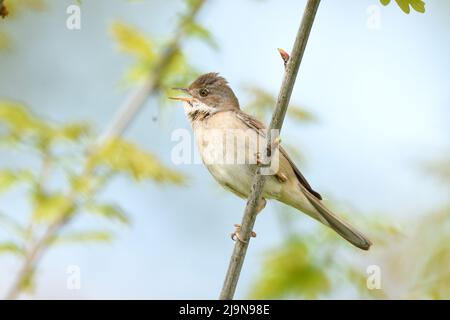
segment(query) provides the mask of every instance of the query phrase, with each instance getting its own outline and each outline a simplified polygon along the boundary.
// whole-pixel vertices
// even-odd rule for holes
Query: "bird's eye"
[[[200,96],[205,97],[209,94],[209,90],[205,88],[201,88],[199,92]]]

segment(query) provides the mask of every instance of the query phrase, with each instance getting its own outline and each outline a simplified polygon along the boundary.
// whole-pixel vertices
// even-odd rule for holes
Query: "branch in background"
[[[190,11],[181,22],[174,37],[163,51],[164,51],[163,55],[159,62],[152,71],[152,73],[141,87],[126,100],[120,108],[112,122],[98,139],[98,143],[101,144],[110,139],[122,135],[142,108],[148,97],[155,93],[159,89],[161,84],[160,81],[167,67],[170,65],[180,48],[182,38],[188,30],[186,30],[183,26],[191,24],[196,18],[200,10],[206,1],[204,0],[195,0],[190,9]]]
[[[274,111],[268,133],[268,150],[271,149],[270,131],[275,130],[281,130],[297,74],[314,20],[320,1],[321,0],[308,0],[299,30],[298,30],[291,56],[286,66],[286,71],[278,97],[275,111]],[[228,300],[233,298],[244,261],[250,238],[256,218],[258,205],[262,199],[262,195],[265,182],[265,176],[261,174],[261,169],[257,168],[254,178],[251,193],[248,199],[241,225],[241,236],[244,241],[236,241],[222,290],[219,298],[223,300]]]

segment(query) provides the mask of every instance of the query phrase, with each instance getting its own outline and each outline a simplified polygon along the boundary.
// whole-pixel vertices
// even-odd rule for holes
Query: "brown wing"
[[[320,200],[322,200],[322,196],[319,193],[312,189],[312,188],[306,179],[290,158],[285,150],[280,146],[280,151],[288,161],[290,164],[300,183],[313,195]]]
[[[308,191],[320,200],[323,200],[320,194],[314,190],[312,188],[306,179],[295,165],[288,155],[286,151],[280,146],[280,151],[283,156],[287,159],[293,170],[300,184],[304,186]],[[265,137],[265,125],[255,118],[237,109],[236,113],[237,117],[250,128],[256,130],[261,136]]]

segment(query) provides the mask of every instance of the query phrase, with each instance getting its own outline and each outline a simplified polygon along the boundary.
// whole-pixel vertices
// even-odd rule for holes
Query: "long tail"
[[[326,208],[322,202],[313,195],[303,188],[303,193],[315,210],[320,216],[315,218],[329,226],[341,236],[355,246],[359,248],[364,250],[368,250],[372,244],[370,240],[345,221],[338,217],[332,212],[327,208]]]

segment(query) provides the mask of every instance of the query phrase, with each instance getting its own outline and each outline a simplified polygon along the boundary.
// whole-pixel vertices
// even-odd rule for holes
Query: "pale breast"
[[[233,111],[225,111],[213,115],[202,121],[193,122],[193,127],[196,140],[202,160],[215,179],[223,186],[242,197],[247,197],[251,188],[253,178],[256,168],[256,156],[259,144],[266,145],[258,135],[256,131],[250,129],[238,119]],[[267,193],[265,197],[276,198],[281,191],[281,186],[272,179],[268,179],[266,187]]]

